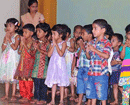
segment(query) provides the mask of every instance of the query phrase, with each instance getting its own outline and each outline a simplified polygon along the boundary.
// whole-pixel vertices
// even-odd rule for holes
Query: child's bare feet
[[[46,104],[46,101],[40,100],[42,101],[37,101],[37,103],[35,104],[41,105]]]
[[[26,103],[28,102],[28,99],[23,97],[24,98],[19,99],[19,102]]]
[[[77,98],[73,101],[78,102],[79,102],[79,98]]]
[[[17,93],[15,96],[19,98],[21,97],[20,93]]]
[[[118,101],[113,101],[115,102],[111,102],[110,105],[118,105]]]
[[[11,101],[16,101],[18,99],[14,96],[12,96],[11,99]]]
[[[30,101],[31,104],[34,104],[39,100],[35,99]]]
[[[0,99],[3,101],[4,100],[8,100],[8,96],[4,96]]]
[[[46,105],[55,105],[55,102],[52,102],[51,100],[51,102]]]
[[[58,104],[60,105],[64,105],[64,102],[63,101]]]

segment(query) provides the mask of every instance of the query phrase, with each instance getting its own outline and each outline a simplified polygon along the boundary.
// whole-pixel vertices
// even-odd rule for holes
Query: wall
[[[20,0],[2,0],[2,2],[0,4],[0,14],[1,12],[0,19],[0,47],[2,44],[5,33],[4,29],[4,27],[5,29],[4,24],[8,18],[12,18],[13,17],[19,20],[19,16],[20,6]],[[1,54],[1,47],[0,49],[0,56]]]
[[[95,19],[99,18],[103,18],[107,20],[109,24],[111,24],[115,32],[122,33],[124,35],[125,35],[125,31],[124,30],[127,24],[128,25],[130,22],[130,0],[56,0],[58,1],[57,8],[57,23],[66,23],[72,30],[74,26],[78,24],[84,25],[87,24],[91,24]]]

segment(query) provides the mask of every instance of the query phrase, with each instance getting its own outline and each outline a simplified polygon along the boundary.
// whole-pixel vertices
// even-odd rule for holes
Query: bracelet
[[[9,43],[10,45],[14,43],[11,43],[13,42]]]
[[[19,50],[20,53],[23,51]]]
[[[30,49],[26,51],[29,53],[30,51]]]
[[[4,43],[2,44],[6,46],[8,44]]]

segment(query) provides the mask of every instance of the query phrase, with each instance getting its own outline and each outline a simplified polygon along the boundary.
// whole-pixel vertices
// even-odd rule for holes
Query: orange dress
[[[37,12],[34,17],[33,19],[29,12],[21,16],[21,19],[24,25],[29,23],[34,25],[36,28],[36,25],[40,23],[42,21],[44,21],[44,17],[41,13]]]

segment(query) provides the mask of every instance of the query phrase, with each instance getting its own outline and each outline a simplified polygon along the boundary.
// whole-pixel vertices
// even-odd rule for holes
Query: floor
[[[2,101],[0,100],[0,105],[35,105],[35,104],[30,104],[30,103],[19,103],[18,100],[14,102],[12,102],[10,100],[7,101],[7,100],[6,101]],[[4,84],[0,84],[0,99],[4,95]],[[69,101],[69,97],[66,100],[64,100],[65,101],[65,104],[64,105],[76,105],[76,103],[74,101]],[[58,105],[59,102],[59,96],[56,96],[56,105]],[[48,95],[48,99],[47,102],[50,102],[51,99],[51,94]],[[119,93],[119,102],[121,102],[121,94]],[[11,91],[10,91],[10,94],[9,97],[11,97]],[[83,102],[82,105],[86,105]],[[107,105],[109,105],[108,103]],[[120,105],[119,103],[118,105]],[[113,101],[113,98],[112,98]],[[10,89],[11,90],[11,89]],[[99,104],[98,104],[99,105]]]

